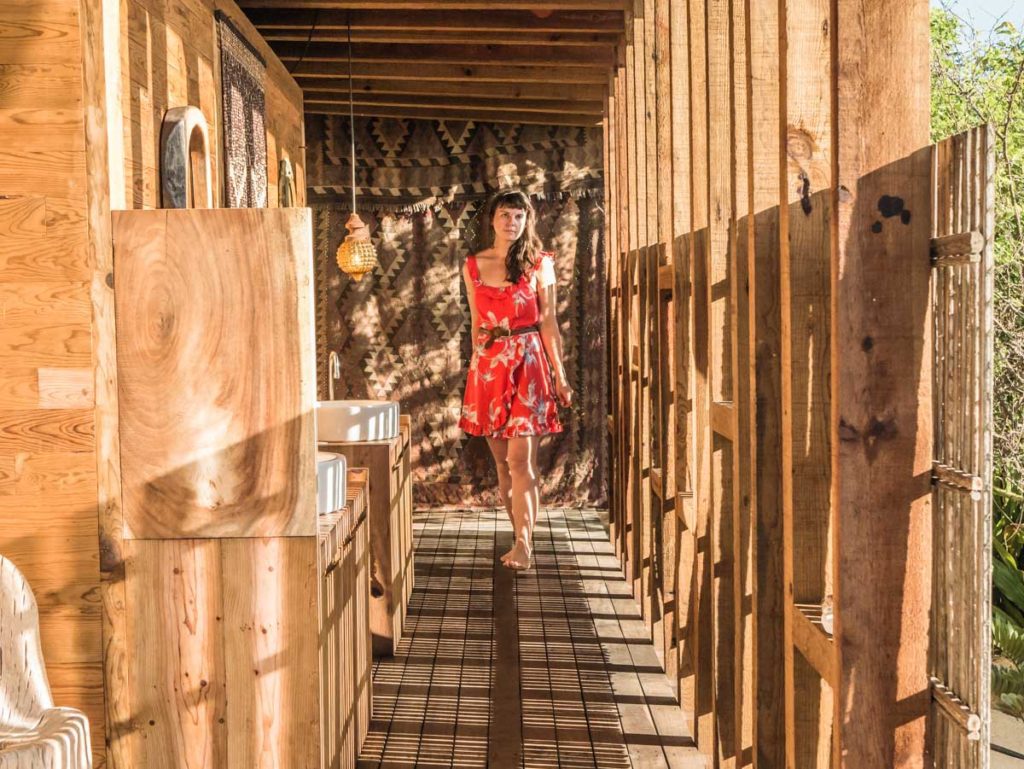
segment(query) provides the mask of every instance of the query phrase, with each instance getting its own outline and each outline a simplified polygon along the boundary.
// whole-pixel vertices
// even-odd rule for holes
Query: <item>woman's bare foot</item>
[[[532,567],[532,549],[524,541],[520,540],[516,544],[503,560],[505,566],[514,570],[526,570]]]

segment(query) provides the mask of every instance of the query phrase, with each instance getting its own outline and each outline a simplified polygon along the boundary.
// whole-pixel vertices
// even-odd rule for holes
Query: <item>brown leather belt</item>
[[[480,328],[480,332],[488,335],[488,340],[484,345],[484,349],[488,349],[498,338],[513,336],[536,332],[539,333],[539,326],[534,325],[512,329],[507,329],[503,327]]]

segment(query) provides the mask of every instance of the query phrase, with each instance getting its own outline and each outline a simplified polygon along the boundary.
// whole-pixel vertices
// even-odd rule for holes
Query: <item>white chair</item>
[[[0,555],[0,769],[92,769],[88,719],[77,709],[54,706],[45,670],[40,640],[38,608],[30,586],[12,562]]]

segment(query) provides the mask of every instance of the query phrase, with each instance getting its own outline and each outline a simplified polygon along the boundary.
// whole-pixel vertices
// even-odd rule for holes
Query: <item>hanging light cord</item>
[[[319,7],[314,12],[312,23],[301,55],[297,62],[287,68],[289,74],[294,75],[295,71],[303,62],[308,52],[312,38],[317,27],[319,12]]]
[[[354,133],[354,120],[352,68],[352,46],[351,23],[350,13],[349,11],[348,24],[348,64],[349,86],[350,135],[351,147],[351,173],[352,195],[352,212],[355,213],[356,209],[356,155]]]

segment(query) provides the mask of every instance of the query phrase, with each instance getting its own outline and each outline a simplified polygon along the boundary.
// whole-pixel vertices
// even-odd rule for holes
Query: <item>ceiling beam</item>
[[[383,62],[353,62],[353,78],[416,81],[485,82],[561,84],[566,87],[579,84],[606,85],[608,78],[608,71],[602,68],[543,66],[530,66],[488,63],[468,65],[441,63],[426,63],[406,61],[397,63]],[[289,62],[287,67],[293,76],[338,78],[348,76],[347,62],[322,62],[305,60],[301,62]]]
[[[607,78],[607,70],[614,64],[613,48],[552,47],[548,46],[524,47],[509,45],[456,45],[450,46],[430,44],[400,45],[369,43],[352,47],[352,62],[406,62],[459,64],[474,65],[480,62],[500,64],[539,65],[548,64],[566,68],[598,68]],[[271,46],[281,61],[326,62],[348,62],[348,47],[343,43],[321,42],[277,42]]]
[[[464,30],[460,31],[413,31],[381,29],[353,31],[351,37],[354,46],[365,44],[418,45],[460,45],[464,46],[495,45],[511,46],[596,47],[611,49],[618,44],[619,35],[612,33],[554,33],[513,30],[491,31]],[[346,44],[348,39],[346,30],[325,30],[318,27],[311,35],[310,29],[281,29],[260,26],[256,28],[262,37],[269,42],[324,42]]]
[[[624,14],[620,11],[557,11],[543,16],[527,11],[492,9],[485,13],[468,13],[452,11],[393,11],[388,13],[358,10],[299,9],[290,8],[252,8],[246,14],[260,30],[308,30],[315,25],[317,29],[343,31],[351,24],[354,40],[359,33],[384,32],[471,33],[485,35],[489,33],[526,33],[551,36],[622,35],[625,30]]]
[[[605,99],[606,85],[575,84],[571,87],[551,82],[484,82],[472,80],[447,81],[443,80],[395,80],[353,79],[353,92],[372,94],[431,95],[454,95],[485,98],[570,100],[592,101]],[[347,77],[332,78],[297,76],[296,81],[304,91],[336,92],[347,98],[349,82]]]
[[[353,99],[353,104],[365,107],[375,106],[398,107],[442,107],[448,109],[542,112],[563,111],[573,113],[594,115],[599,118],[603,113],[603,101],[512,100],[489,98],[476,98],[459,95],[409,96],[397,94],[374,94],[356,93]],[[348,108],[348,95],[334,92],[309,91],[304,94],[304,106],[308,112],[319,106],[336,106]]]
[[[291,10],[320,8],[324,9],[383,10],[389,11],[400,10],[435,11],[447,10],[462,11],[495,11],[495,0],[241,0],[238,4],[242,9],[259,8],[275,8]],[[566,11],[624,11],[633,6],[633,0],[502,0],[499,6],[503,10],[523,10],[543,14]]]
[[[470,119],[482,122],[519,123],[528,124],[597,126],[601,119],[593,115],[564,112],[541,112],[486,110],[463,108],[454,109],[439,107],[397,107],[356,105],[353,110],[355,115],[371,117],[391,117],[448,120],[465,120]],[[339,106],[325,105],[311,105],[304,111],[316,114],[349,114],[348,105]]]

